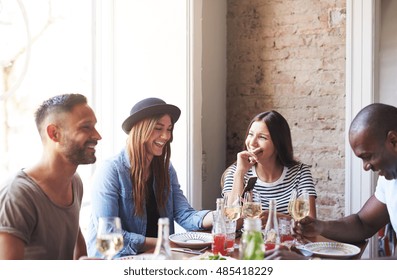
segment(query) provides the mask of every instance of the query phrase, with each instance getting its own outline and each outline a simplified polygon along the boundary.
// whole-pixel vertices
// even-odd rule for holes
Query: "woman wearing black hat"
[[[88,246],[89,256],[100,256],[96,249],[96,232],[98,217],[103,216],[120,216],[122,223],[124,242],[124,247],[117,256],[133,255],[155,247],[156,242],[158,217],[168,217],[170,221],[170,235],[174,232],[174,220],[186,230],[196,230],[212,227],[212,218],[208,210],[197,211],[192,208],[181,191],[176,172],[170,161],[171,149],[170,144],[173,138],[173,128],[180,115],[180,109],[174,105],[166,104],[163,100],[156,98],[148,98],[136,103],[131,110],[130,115],[122,124],[122,128],[128,135],[126,147],[117,155],[107,161],[97,170],[92,189],[92,211],[89,229]]]

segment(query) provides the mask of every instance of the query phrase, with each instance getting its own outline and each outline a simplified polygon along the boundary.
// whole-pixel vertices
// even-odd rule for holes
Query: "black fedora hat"
[[[156,115],[169,114],[171,117],[173,123],[177,122],[179,118],[181,113],[180,109],[176,106],[167,103],[161,99],[150,97],[152,98],[147,98],[140,101],[133,106],[130,112],[130,117],[126,118],[122,125],[124,132],[128,134],[133,126],[135,124],[141,120]]]

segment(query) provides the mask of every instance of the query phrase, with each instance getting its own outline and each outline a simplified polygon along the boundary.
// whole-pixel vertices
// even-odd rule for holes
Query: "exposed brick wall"
[[[277,110],[288,120],[292,133],[295,155],[299,160],[312,165],[312,171],[318,194],[318,217],[326,219],[337,218],[344,215],[344,202],[345,96],[345,8],[346,2],[342,0],[229,0],[227,15],[227,59],[228,63],[227,94],[227,165],[234,161],[243,144],[245,131],[250,119],[257,113],[271,109]]]

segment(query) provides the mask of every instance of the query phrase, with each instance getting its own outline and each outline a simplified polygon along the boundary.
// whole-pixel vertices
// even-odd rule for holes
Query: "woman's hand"
[[[262,223],[262,227],[265,227],[267,222],[268,218],[269,211],[268,210],[264,210],[264,212],[263,210],[259,216],[260,220],[261,218]]]
[[[251,151],[247,151],[247,150],[239,152],[237,155],[237,169],[245,173],[246,172],[254,165],[257,163],[257,158],[256,154],[262,149],[258,148]]]

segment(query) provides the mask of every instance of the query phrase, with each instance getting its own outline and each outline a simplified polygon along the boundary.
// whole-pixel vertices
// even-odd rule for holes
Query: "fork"
[[[304,245],[299,245],[294,248],[298,249],[304,256],[308,256],[309,257],[313,255],[313,252],[309,251],[311,250],[306,249]]]
[[[183,248],[171,248],[171,251],[180,252],[191,254],[199,255],[205,252],[208,248],[209,247],[205,247],[199,250],[194,250],[189,248],[185,248],[181,247]]]

